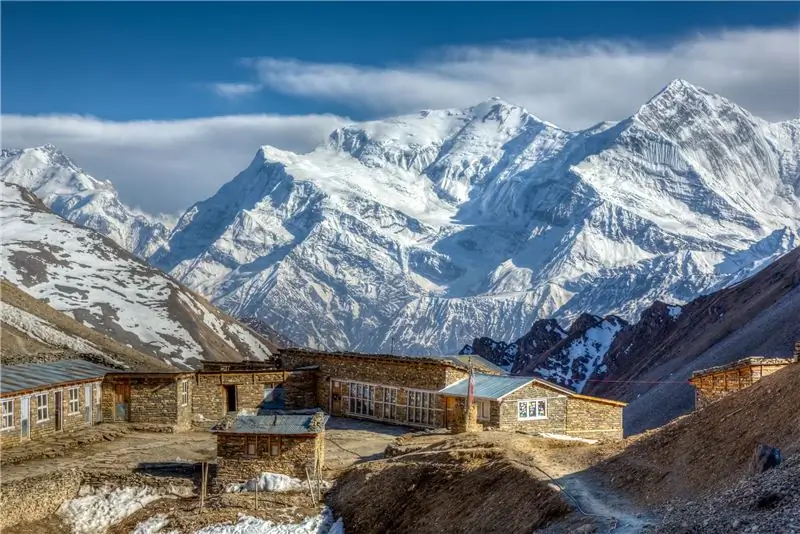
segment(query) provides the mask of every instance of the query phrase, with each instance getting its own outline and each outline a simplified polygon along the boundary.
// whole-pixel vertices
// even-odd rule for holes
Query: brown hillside
[[[57,311],[42,301],[35,299],[3,278],[0,282],[0,301],[34,315],[64,333],[91,343],[110,358],[134,370],[158,372],[176,372],[177,369],[151,356],[143,354],[79,323],[67,315]],[[2,322],[2,332],[0,336],[0,358],[4,365],[40,361],[50,361],[75,358],[98,359],[89,355],[79,355],[61,346],[52,345],[36,339]],[[115,367],[119,367],[110,360],[106,359],[96,362]]]
[[[785,457],[800,452],[800,364],[794,363],[748,388],[724,398],[706,408],[676,420],[661,428],[639,436],[621,453],[598,466],[611,480],[612,484],[649,503],[654,503],[680,497],[689,498],[719,489],[742,478],[747,475],[749,462],[757,444],[762,443],[781,448]]]

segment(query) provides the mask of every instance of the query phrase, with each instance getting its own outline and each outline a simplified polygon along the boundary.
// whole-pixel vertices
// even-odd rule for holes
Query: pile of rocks
[[[755,533],[773,533],[800,534],[800,452],[787,458],[779,465],[760,474],[749,476],[724,490],[694,501],[663,507],[664,520],[657,532],[682,533],[699,532],[711,534]]]

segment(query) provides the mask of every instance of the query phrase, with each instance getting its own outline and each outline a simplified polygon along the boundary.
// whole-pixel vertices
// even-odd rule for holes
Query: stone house
[[[343,416],[381,421],[416,427],[437,428],[445,426],[445,404],[438,391],[468,376],[468,365],[457,357],[445,356],[419,356],[376,355],[347,352],[323,352],[300,349],[285,349],[280,352],[281,363],[288,368],[316,367],[316,404],[332,416]]]
[[[738,360],[729,364],[700,370],[693,372],[689,381],[695,388],[695,410],[700,409],[732,393],[750,386],[762,378],[780,370],[789,365],[797,362],[800,355],[800,342],[795,349],[795,355],[791,358],[768,358],[755,356]]]
[[[315,384],[316,376],[314,370],[280,370],[274,362],[204,362],[203,367],[195,374],[192,392],[192,419],[196,426],[209,427],[218,421],[229,412],[248,411],[254,412],[274,410],[311,408],[316,406]]]
[[[167,426],[180,431],[188,430],[191,426],[192,418],[192,398],[195,380],[194,373],[188,372],[164,373],[140,372],[124,372],[114,371],[106,374],[102,389],[102,421],[107,422],[127,422],[143,425]]]
[[[617,439],[623,437],[623,409],[627,403],[579,394],[569,389],[535,377],[486,375],[475,373],[474,378],[473,401],[473,412],[468,419],[465,414],[468,385],[467,377],[438,391],[445,403],[445,424],[447,428],[458,429],[489,428],[507,431],[540,432],[553,433],[589,438],[606,438]]]
[[[320,477],[324,462],[325,425],[329,417],[320,410],[309,413],[299,413],[260,415],[241,415],[229,414],[211,429],[217,440],[217,486],[224,487],[229,484],[245,482],[265,472],[282,474],[305,480],[307,473],[314,478]]]
[[[2,407],[0,426],[0,445],[4,447],[59,432],[71,431],[90,426],[100,421],[101,382],[110,369],[87,361],[75,359],[43,363],[32,363],[17,365],[3,365],[0,374],[0,400]]]

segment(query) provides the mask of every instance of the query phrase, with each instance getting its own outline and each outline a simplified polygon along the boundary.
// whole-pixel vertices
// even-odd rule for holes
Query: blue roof
[[[479,374],[474,374],[474,396],[477,398],[496,400],[532,382],[536,381],[536,377],[526,376],[502,376]],[[463,397],[467,397],[468,385],[468,379],[463,379],[450,385],[439,391],[440,394],[445,395]]]
[[[93,379],[102,379],[108,372],[119,372],[118,370],[102,366],[80,359],[73,359],[42,363],[32,363],[16,365],[3,365],[0,369],[0,394],[4,394],[53,386],[64,383],[75,382]]]
[[[211,430],[215,432],[257,434],[279,434],[283,435],[316,434],[323,431],[329,417],[318,411],[317,424],[313,424],[312,420],[316,414],[298,414],[240,415],[228,420],[224,419]]]

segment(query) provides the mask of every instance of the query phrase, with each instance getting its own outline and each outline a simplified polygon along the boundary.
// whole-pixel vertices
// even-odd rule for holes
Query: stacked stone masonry
[[[412,426],[425,427],[445,427],[445,401],[438,394],[439,389],[467,377],[467,370],[447,362],[422,358],[406,358],[376,355],[356,355],[345,353],[327,353],[292,349],[281,352],[281,359],[286,367],[295,368],[313,366],[318,369],[316,392],[316,404],[332,415],[337,415],[385,421]]]
[[[6,407],[10,400],[13,416],[11,427],[0,429],[0,446],[12,446],[31,439],[37,439],[59,432],[69,432],[93,425],[100,420],[100,405],[101,381],[96,380],[57,385],[53,387],[10,393],[1,398]],[[24,432],[22,422],[22,412],[23,398],[28,398],[28,431]],[[46,409],[39,410],[39,396],[47,399]],[[56,404],[57,392],[61,397],[60,416]],[[87,404],[87,388],[89,388],[89,400],[91,404]],[[60,417],[60,430],[57,424],[57,417]]]
[[[694,372],[690,381],[695,388],[695,409],[701,409],[725,397],[730,394],[748,387],[765,377],[778,371],[791,364],[796,363],[796,358],[772,358],[750,357],[727,365]]]
[[[178,430],[188,430],[191,425],[191,407],[194,385],[193,375],[189,373],[170,375],[137,375],[121,374],[107,375],[103,383],[102,394],[102,415],[104,421],[126,421],[131,423],[168,426]]]
[[[256,477],[263,472],[279,473],[305,480],[307,470],[311,476],[321,473],[324,463],[324,431],[315,435],[301,435],[233,434],[217,433],[217,483],[223,487],[232,483],[241,483]],[[253,450],[247,444],[255,444],[255,454],[247,454]]]

